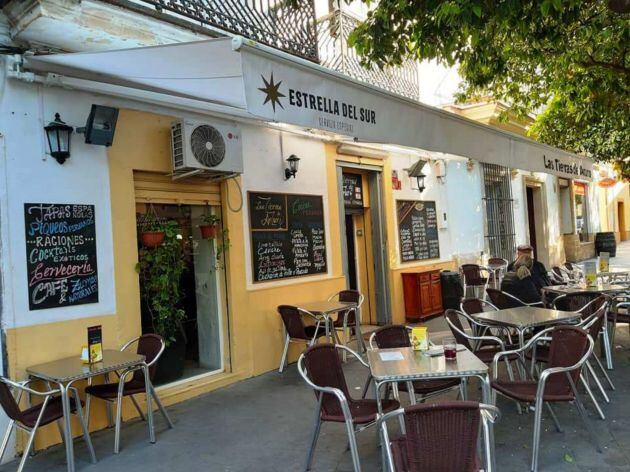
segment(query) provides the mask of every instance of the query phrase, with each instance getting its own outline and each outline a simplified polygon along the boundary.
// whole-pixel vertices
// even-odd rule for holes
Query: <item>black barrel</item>
[[[459,310],[461,297],[463,296],[463,287],[460,275],[458,272],[450,271],[442,271],[440,275],[441,281],[442,295],[443,309],[455,309]]]
[[[595,247],[596,253],[599,257],[600,252],[608,252],[610,255],[610,257],[615,257],[616,253],[616,246],[617,246],[614,232],[600,232],[596,233],[595,242]]]

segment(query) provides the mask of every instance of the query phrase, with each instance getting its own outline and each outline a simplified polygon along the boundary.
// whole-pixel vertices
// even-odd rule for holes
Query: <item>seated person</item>
[[[504,275],[501,285],[501,290],[513,296],[526,303],[533,303],[541,301],[541,292],[535,283],[532,274],[532,270],[534,266],[534,261],[529,255],[520,255],[512,266],[513,270]]]
[[[538,291],[540,292],[542,288],[552,285],[552,284],[548,276],[548,272],[543,263],[536,260],[533,255],[533,247],[527,244],[517,246],[517,261],[520,256],[527,256],[531,258],[533,262],[533,265],[530,269],[532,279]],[[515,271],[516,260],[508,265],[507,270],[509,272]]]

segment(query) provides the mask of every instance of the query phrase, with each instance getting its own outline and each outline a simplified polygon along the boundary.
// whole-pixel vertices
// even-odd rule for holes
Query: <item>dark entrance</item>
[[[355,233],[353,214],[347,214],[345,217],[346,240],[348,261],[348,281],[350,289],[357,290],[358,285],[357,282],[356,257],[356,248],[354,235]]]
[[[528,221],[529,237],[530,245],[533,247],[535,255],[538,255],[537,247],[536,228],[534,206],[534,187],[526,187],[527,207]]]

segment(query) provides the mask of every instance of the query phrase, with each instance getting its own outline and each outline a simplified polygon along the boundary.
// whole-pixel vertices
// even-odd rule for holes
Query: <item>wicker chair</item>
[[[363,337],[361,331],[361,307],[364,301],[364,296],[356,290],[343,290],[327,298],[329,301],[336,299],[341,302],[348,302],[356,304],[356,308],[352,308],[343,312],[340,312],[337,318],[333,323],[334,329],[343,333],[343,342],[346,346],[353,338],[357,341],[358,352],[365,352],[365,347]],[[346,359],[346,351],[343,352],[344,362]]]
[[[462,264],[459,269],[464,285],[464,296],[467,296],[468,288],[473,288],[473,295],[476,296],[476,290],[481,288],[483,296],[485,297],[485,290],[488,286],[488,284],[492,275],[491,271],[485,267],[475,264]]]
[[[465,398],[464,384],[458,379],[447,379],[441,380],[438,379],[434,380],[417,380],[412,382],[413,392],[409,387],[407,382],[402,382],[395,384],[394,395],[398,401],[398,391],[407,391],[412,404],[416,404],[416,395],[420,395],[421,402],[432,396],[444,393],[456,388],[461,388],[461,396]],[[409,334],[410,328],[403,325],[392,325],[380,328],[372,333],[369,340],[369,344],[371,349],[376,347],[380,349],[411,347]]]
[[[506,292],[497,289],[487,288],[486,292],[489,297],[491,302],[495,306],[500,310],[512,308],[516,308],[524,306],[542,306],[543,302],[541,301],[539,302],[527,303],[512,295]]]
[[[574,402],[585,425],[597,446],[598,451],[602,452],[577,390],[576,384],[580,378],[582,367],[592,354],[594,341],[584,329],[578,327],[562,325],[546,329],[538,333],[524,346],[517,350],[498,353],[495,357],[493,362],[494,368],[492,386],[495,391],[510,399],[519,403],[531,404],[535,405],[535,411],[531,471],[538,471],[538,455],[543,404],[547,407],[557,430],[561,433],[561,428],[550,403],[569,402]],[[537,343],[551,341],[549,352],[548,368],[542,371],[538,380],[529,380],[509,381],[497,379],[497,367],[502,358],[510,355],[521,354],[533,348]]]
[[[375,424],[379,412],[376,399],[353,399],[347,386],[338,350],[345,350],[350,354],[356,357],[363,366],[370,368],[357,353],[342,345],[322,344],[309,348],[301,355],[298,361],[298,371],[307,384],[314,390],[318,403],[315,418],[315,422],[311,445],[307,458],[305,470],[310,470],[314,452],[322,422],[344,423],[347,429],[349,446],[351,453],[355,472],[360,472],[361,468],[355,434]],[[395,400],[382,400],[381,405],[384,413],[397,409],[401,405]]]
[[[481,470],[490,471],[492,462],[492,450],[488,424],[496,422],[501,414],[496,407],[467,401],[462,402],[442,402],[434,404],[424,404],[414,405],[388,413],[378,420],[382,443],[385,447],[389,468],[393,472],[422,472],[429,471],[452,472],[477,472]],[[405,434],[393,437],[390,441],[386,422],[393,417],[404,417]],[[486,465],[484,469],[480,469],[477,453],[478,434],[480,423],[483,428]]]
[[[507,270],[509,264],[507,260],[503,258],[497,257],[492,257],[488,259],[488,268],[491,273],[491,279],[493,283],[494,288],[500,287],[503,276]]]

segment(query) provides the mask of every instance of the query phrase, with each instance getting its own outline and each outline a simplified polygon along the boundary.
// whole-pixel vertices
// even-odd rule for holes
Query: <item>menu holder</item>
[[[585,279],[587,287],[592,287],[597,285],[597,267],[595,261],[586,261],[584,264]]]
[[[87,331],[88,339],[88,349],[89,363],[91,364],[103,361],[102,338],[102,325],[95,326],[88,327]]]

